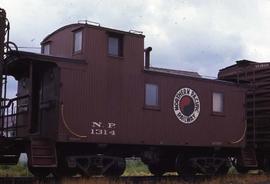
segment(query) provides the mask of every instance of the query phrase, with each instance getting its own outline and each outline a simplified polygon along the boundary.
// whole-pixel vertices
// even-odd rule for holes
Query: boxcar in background
[[[247,126],[247,132],[246,136],[247,146],[249,149],[253,149],[257,158],[259,168],[264,170],[269,171],[270,161],[269,153],[270,151],[270,97],[270,62],[261,63],[245,60],[240,60],[242,61],[237,61],[235,65],[230,66],[220,70],[218,75],[219,79],[223,80],[232,81],[250,86],[246,89],[249,89],[246,96],[247,100],[246,104]]]

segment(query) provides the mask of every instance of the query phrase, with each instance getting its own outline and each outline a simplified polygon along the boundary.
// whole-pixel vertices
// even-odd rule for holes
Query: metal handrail
[[[2,101],[8,100],[6,101],[8,101],[7,105],[1,106],[0,109],[10,108],[9,107],[11,106],[12,102],[22,99],[29,97],[29,95],[26,95],[18,97],[11,99],[2,99]]]
[[[86,20],[78,20],[78,23],[86,23],[84,24],[92,25],[100,27],[100,23],[92,21]]]
[[[24,99],[29,97],[29,95],[24,95],[14,98],[10,99],[6,99],[2,98],[1,101],[1,105],[0,109],[1,115],[0,114],[1,122],[2,122],[1,125],[0,130],[1,136],[8,137],[16,137],[17,133],[17,129],[21,127],[17,125],[17,116],[21,113],[17,111],[18,105],[18,100]]]

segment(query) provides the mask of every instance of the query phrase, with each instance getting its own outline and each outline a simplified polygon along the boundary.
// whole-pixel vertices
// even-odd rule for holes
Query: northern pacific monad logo
[[[181,88],[176,94],[174,98],[173,106],[175,114],[180,121],[186,124],[190,124],[194,122],[198,117],[200,113],[200,101],[198,96],[196,92],[193,90],[189,88]]]

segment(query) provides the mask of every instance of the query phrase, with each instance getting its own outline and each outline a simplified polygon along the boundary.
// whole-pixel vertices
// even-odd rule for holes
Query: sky
[[[57,29],[65,25],[78,22],[78,20],[88,20],[100,23],[104,27],[108,27],[128,31],[131,29],[142,31],[145,36],[145,47],[151,46],[153,50],[151,53],[151,65],[155,67],[169,68],[172,69],[194,71],[204,76],[211,76],[215,77],[220,69],[233,64],[238,60],[246,59],[261,62],[265,62],[270,61],[270,0],[169,0],[57,0],[0,0],[0,7],[5,9],[11,25],[11,36],[10,40],[16,43],[20,47],[40,47],[40,41],[47,35]],[[39,52],[39,49],[30,49],[30,51]]]

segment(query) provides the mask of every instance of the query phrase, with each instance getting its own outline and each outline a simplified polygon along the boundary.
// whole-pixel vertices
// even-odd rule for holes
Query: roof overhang
[[[21,51],[12,51],[7,53],[7,56],[4,61],[5,67],[4,74],[9,75],[11,75],[17,78],[22,75],[26,75],[23,73],[28,73],[29,69],[30,64],[45,66],[52,65],[59,65],[60,63],[77,64],[83,64],[87,63],[83,60],[74,59],[59,57],[51,56],[47,55]]]

